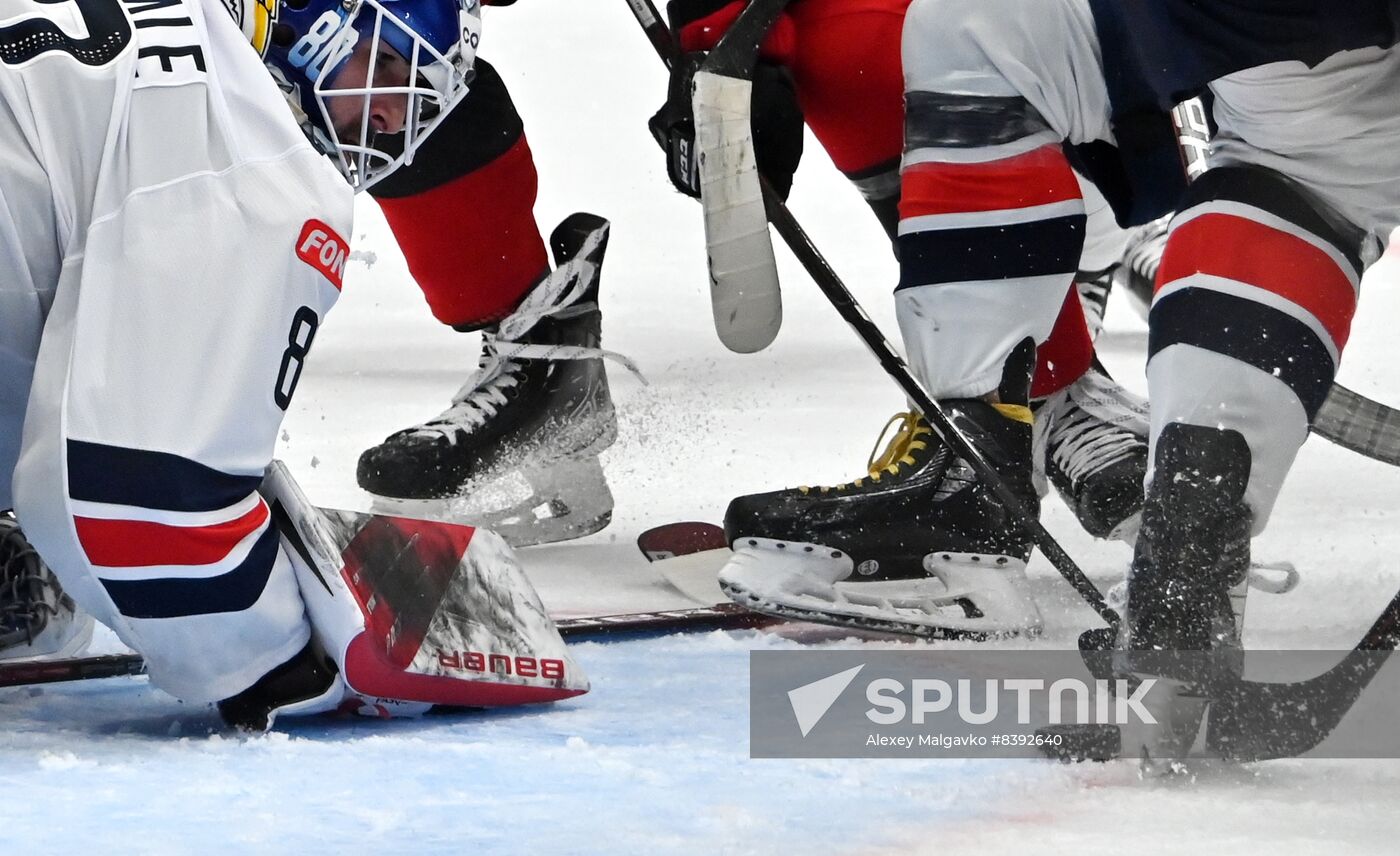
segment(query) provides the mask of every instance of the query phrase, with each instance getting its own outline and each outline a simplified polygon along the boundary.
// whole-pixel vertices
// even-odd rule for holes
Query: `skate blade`
[[[1131,546],[1135,546],[1141,523],[1141,510],[1120,521],[1102,540],[1118,541]]]
[[[528,470],[517,469],[486,475],[469,483],[460,496],[424,500],[374,496],[371,508],[377,513],[476,526],[492,530],[514,548],[576,539],[602,530],[611,522],[613,498],[597,457],[556,463],[544,468]]]
[[[984,639],[1010,635],[1035,634],[1040,628],[1038,612],[1028,621],[1020,610],[1010,622],[988,615],[970,601],[970,591],[950,587],[942,578],[870,583],[842,583],[852,572],[852,559],[843,553],[822,546],[746,537],[719,575],[720,587],[728,597],[748,609],[780,617],[927,638]],[[1005,557],[978,557],[976,563],[979,571]],[[962,554],[947,554],[949,563],[965,558]]]

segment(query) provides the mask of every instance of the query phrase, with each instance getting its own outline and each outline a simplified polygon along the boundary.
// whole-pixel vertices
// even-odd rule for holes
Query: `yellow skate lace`
[[[863,486],[866,478],[878,483],[884,475],[899,475],[902,466],[915,466],[918,462],[910,453],[928,448],[923,436],[932,434],[932,430],[919,413],[911,411],[897,413],[888,420],[882,428],[867,460],[867,475],[854,480],[832,486],[802,486],[797,489],[805,494],[815,490],[825,493],[853,486],[858,488]],[[889,429],[898,424],[899,428],[882,453],[877,452]]]

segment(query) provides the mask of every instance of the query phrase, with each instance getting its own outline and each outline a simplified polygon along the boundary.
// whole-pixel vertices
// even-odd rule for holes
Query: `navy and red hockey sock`
[[[1148,380],[1155,427],[1177,422],[1237,431],[1248,440],[1253,459],[1247,496],[1257,531],[1262,528],[1288,470],[1332,384],[1356,306],[1362,267],[1354,228],[1333,216],[1285,177],[1258,167],[1229,166],[1212,169],[1193,184],[1180,213],[1174,218],[1157,279],[1150,317]]]

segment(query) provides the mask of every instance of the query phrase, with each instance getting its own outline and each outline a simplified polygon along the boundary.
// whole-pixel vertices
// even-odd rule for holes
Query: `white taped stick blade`
[[[781,292],[757,167],[750,120],[752,82],[704,71],[695,74],[693,98],[706,243],[711,280],[714,321],[719,338],[732,352],[749,353],[761,350],[774,340],[782,324]]]
[[[663,578],[675,589],[699,605],[710,605],[727,602],[727,597],[718,584],[718,573],[731,557],[731,551],[727,547],[659,560],[655,564]]]

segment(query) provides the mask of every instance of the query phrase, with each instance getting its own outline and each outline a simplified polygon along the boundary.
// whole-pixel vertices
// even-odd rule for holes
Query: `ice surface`
[[[150,852],[422,852],[949,853],[1257,851],[1392,852],[1399,833],[1400,762],[1277,762],[1208,773],[1194,783],[1142,784],[1130,764],[1066,768],[1035,762],[796,762],[747,760],[747,652],[753,647],[797,647],[794,641],[747,631],[577,647],[596,687],[591,694],[549,709],[399,722],[301,722],[254,740],[208,735],[215,719],[127,679],[0,692],[0,849],[9,852],[112,850]],[[632,545],[639,530],[675,519],[718,519],[732,495],[787,485],[841,481],[859,472],[884,418],[902,405],[900,394],[780,247],[786,318],[775,346],[757,356],[727,354],[711,330],[699,206],[671,191],[644,122],[664,94],[665,77],[622,0],[528,0],[487,13],[483,55],[502,72],[525,119],[542,178],[538,217],[545,230],[573,210],[594,210],[614,221],[602,292],[607,347],[635,357],[652,385],[612,371],[622,436],[604,458],[618,506],[611,527],[581,542],[525,549],[521,558],[551,609],[573,612],[684,605],[661,585]],[[367,506],[352,477],[357,454],[392,431],[438,413],[476,363],[477,340],[434,324],[372,202],[362,200],[344,299],[320,331],[278,449],[316,503],[347,508]],[[1263,647],[1350,645],[1400,583],[1400,472],[1314,440],[1305,447],[1256,556],[1296,562],[1304,581],[1290,596],[1252,596],[1246,642]],[[811,139],[790,206],[881,327],[894,335],[890,295],[897,275],[885,239],[858,196]],[[1394,261],[1368,283],[1342,375],[1357,390],[1400,405],[1400,379],[1392,333],[1400,308]],[[1029,570],[1048,623],[1040,646],[1065,647],[1094,617],[1039,557]],[[1145,329],[1124,299],[1113,298],[1100,350],[1118,378],[1142,390]],[[1053,499],[1044,520],[1103,589],[1121,575],[1128,547],[1092,542]]]

